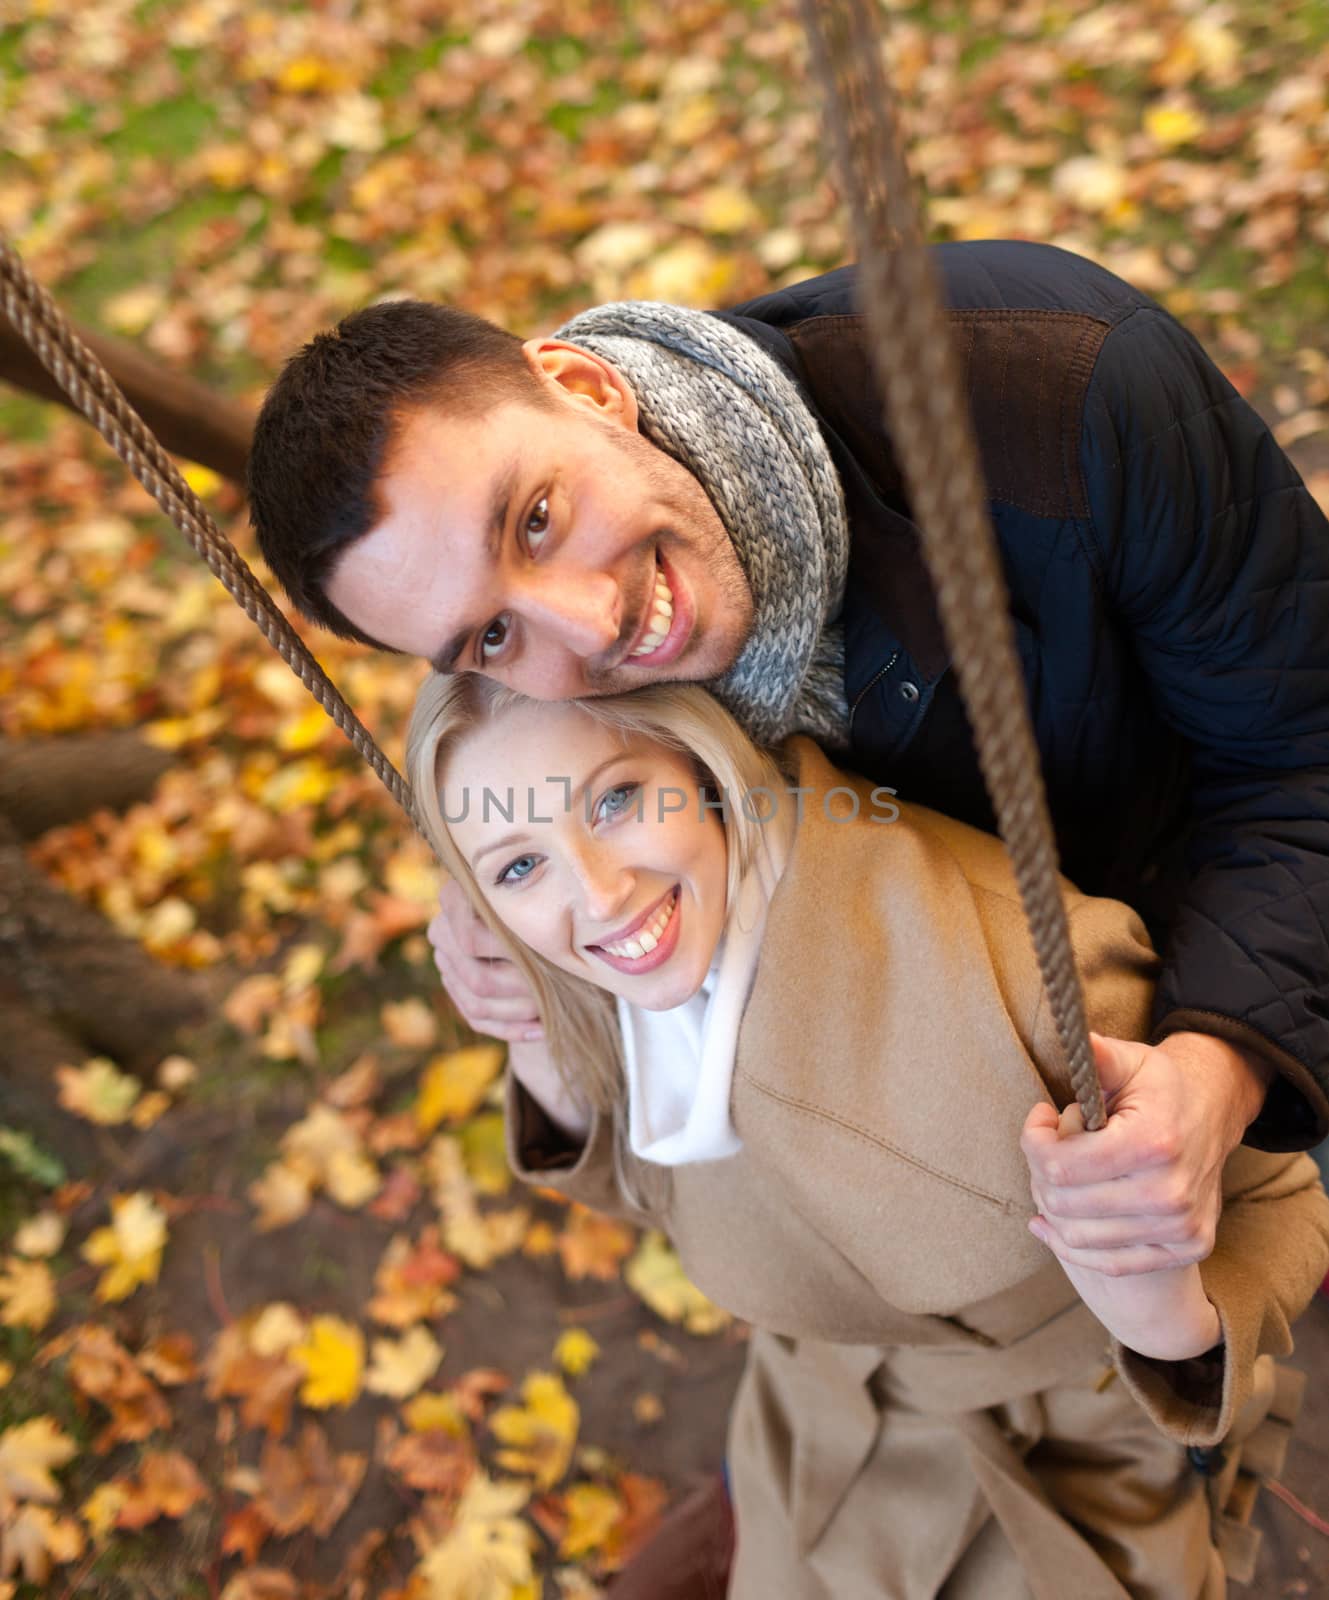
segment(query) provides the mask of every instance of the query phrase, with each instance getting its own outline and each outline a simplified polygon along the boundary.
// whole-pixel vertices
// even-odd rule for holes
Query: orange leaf
[[[408,1433],[396,1441],[386,1456],[386,1464],[410,1487],[429,1493],[457,1497],[469,1478],[475,1465],[474,1451],[469,1438],[453,1436],[438,1429],[425,1433]]]
[[[227,1516],[223,1527],[221,1549],[222,1556],[239,1555],[250,1567],[255,1563],[260,1548],[272,1531],[272,1525],[254,1501]]]
[[[136,1476],[123,1482],[127,1496],[116,1518],[117,1528],[139,1529],[163,1516],[175,1519],[182,1517],[199,1501],[209,1496],[193,1463],[179,1451],[151,1451],[144,1454]]]
[[[612,1220],[578,1205],[572,1208],[565,1226],[558,1236],[558,1246],[565,1273],[572,1279],[593,1278],[610,1281],[618,1277],[622,1261],[632,1251],[637,1237],[629,1226]]]
[[[350,1451],[334,1456],[323,1428],[310,1419],[302,1428],[298,1446],[292,1449],[270,1438],[265,1443],[259,1465],[263,1489],[253,1503],[279,1536],[287,1536],[307,1526],[325,1539],[345,1512],[359,1488],[366,1469],[367,1457]]]

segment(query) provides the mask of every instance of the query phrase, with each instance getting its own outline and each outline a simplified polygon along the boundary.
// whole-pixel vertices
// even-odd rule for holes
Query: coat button
[[[920,696],[920,691],[918,685],[911,681],[904,681],[899,686],[898,692],[901,698],[910,703],[916,702]]]

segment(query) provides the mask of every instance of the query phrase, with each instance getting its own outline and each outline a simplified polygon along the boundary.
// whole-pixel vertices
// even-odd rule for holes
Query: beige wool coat
[[[896,822],[871,821],[870,784],[835,769],[809,740],[794,740],[799,784],[811,791],[768,916],[759,964],[738,1039],[730,1112],[744,1146],[733,1158],[672,1168],[652,1221],[666,1231],[696,1285],[755,1329],[730,1425],[729,1463],[739,1539],[729,1593],[733,1600],[1015,1600],[1219,1597],[1225,1592],[1202,1479],[1187,1462],[1184,1446],[1221,1440],[1250,1395],[1258,1355],[1290,1350],[1289,1328],[1329,1266],[1329,1206],[1309,1158],[1239,1148],[1228,1161],[1218,1244],[1201,1271],[1224,1331],[1222,1367],[1154,1362],[1114,1346],[1026,1225],[1034,1209],[1018,1135],[1037,1098],[1071,1099],[1008,858],[998,840],[936,813],[904,805]],[[1064,893],[1090,1028],[1113,1037],[1146,1038],[1156,960],[1139,917],[1122,903],[1085,897],[1067,883]],[[508,1157],[519,1176],[602,1210],[637,1217],[617,1175],[611,1119],[596,1117],[584,1145],[572,1144],[514,1081],[508,1085]],[[858,821],[829,821],[820,798],[837,785],[860,795]],[[629,1154],[622,1164],[633,1194],[642,1191],[643,1167]]]

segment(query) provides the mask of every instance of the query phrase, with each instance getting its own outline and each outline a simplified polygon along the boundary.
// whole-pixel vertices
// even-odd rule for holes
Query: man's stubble
[[[754,606],[751,588],[729,534],[714,505],[698,478],[671,454],[637,432],[609,425],[604,428],[614,448],[630,462],[651,493],[672,515],[654,530],[668,558],[679,557],[695,594],[698,581],[705,576],[711,585],[706,608],[712,637],[693,638],[676,667],[685,668],[688,681],[704,681],[721,676],[732,666],[752,629]],[[624,597],[624,634],[617,647],[627,642],[643,614],[654,582],[653,572],[633,573],[633,591]],[[622,667],[601,671],[588,667],[587,680],[592,694],[610,693],[651,681],[671,681],[633,673],[627,682]]]

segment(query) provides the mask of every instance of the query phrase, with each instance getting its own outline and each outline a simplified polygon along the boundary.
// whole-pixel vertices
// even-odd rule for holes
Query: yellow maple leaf
[[[268,1303],[259,1313],[250,1327],[248,1336],[250,1348],[259,1355],[266,1358],[283,1355],[291,1346],[303,1340],[306,1334],[306,1322],[289,1302]]]
[[[81,1253],[91,1263],[109,1268],[97,1285],[96,1296],[101,1301],[117,1301],[128,1297],[141,1283],[156,1282],[167,1237],[166,1217],[147,1193],[137,1192],[126,1196],[115,1196],[111,1198],[112,1224],[94,1232],[85,1243]]]
[[[23,1504],[0,1525],[0,1579],[4,1579],[20,1568],[29,1583],[45,1586],[53,1564],[63,1564],[77,1559],[84,1547],[84,1536],[77,1522],[71,1518],[57,1515],[43,1506]]]
[[[35,1331],[42,1329],[50,1319],[56,1308],[55,1286],[51,1271],[44,1261],[8,1257],[0,1276],[0,1324],[11,1327],[27,1327]]]
[[[0,1432],[0,1521],[4,1518],[15,1502],[21,1500],[54,1503],[60,1499],[60,1488],[50,1473],[67,1464],[77,1453],[77,1447],[72,1439],[62,1431],[50,1416],[40,1415]]]
[[[466,1171],[476,1192],[485,1196],[501,1196],[510,1190],[513,1177],[506,1153],[504,1116],[501,1112],[487,1112],[470,1119],[460,1131],[459,1137]]]
[[[601,1353],[599,1345],[586,1329],[573,1327],[562,1333],[556,1343],[554,1351],[554,1360],[568,1375],[576,1377],[585,1373]]]
[[[382,1185],[381,1175],[371,1159],[361,1151],[340,1150],[331,1154],[323,1174],[325,1188],[332,1199],[345,1208],[357,1209],[378,1193]]]
[[[624,1279],[646,1304],[668,1321],[682,1324],[691,1332],[698,1334],[714,1333],[731,1322],[730,1314],[713,1304],[685,1275],[676,1253],[661,1232],[652,1229],[644,1236],[638,1249],[623,1271]]]
[[[621,1517],[624,1507],[618,1496],[608,1487],[594,1483],[574,1484],[562,1498],[569,1520],[557,1551],[562,1559],[573,1559],[600,1547],[608,1537]]]
[[[161,287],[142,283],[103,300],[101,307],[101,318],[105,326],[118,333],[133,336],[140,335],[164,307],[165,295]]]
[[[263,804],[278,812],[287,813],[309,806],[319,805],[332,794],[343,780],[342,775],[317,757],[311,756],[281,765],[262,786],[260,798]]]
[[[393,898],[419,903],[423,922],[437,910],[440,881],[439,870],[431,851],[422,839],[407,842],[386,861],[383,868],[383,883]]]
[[[118,1516],[128,1497],[127,1490],[119,1480],[111,1480],[96,1487],[79,1508],[80,1513],[88,1527],[94,1540],[99,1541],[107,1537],[115,1526]]]
[[[320,975],[325,965],[326,953],[320,945],[312,942],[296,944],[289,952],[283,965],[282,983],[287,995],[294,995],[310,987]]]
[[[733,284],[737,275],[736,261],[732,256],[719,254],[702,240],[691,238],[669,245],[630,275],[627,287],[632,296],[698,306],[723,298]]]
[[[543,1219],[539,1219],[532,1223],[528,1230],[522,1246],[523,1254],[537,1258],[553,1254],[557,1248],[557,1235],[549,1222]]]
[[[1121,202],[1126,192],[1128,175],[1121,163],[1098,155],[1084,154],[1070,157],[1058,165],[1052,173],[1051,184],[1053,192],[1086,211],[1106,213]]]
[[[315,702],[306,709],[285,720],[279,727],[276,736],[277,747],[286,751],[297,752],[312,749],[322,743],[333,724],[321,705]]]
[[[355,80],[344,66],[317,55],[308,54],[295,57],[285,62],[277,74],[276,82],[279,89],[286,93],[298,95],[340,90],[352,86]]]
[[[1204,120],[1197,112],[1187,106],[1162,104],[1151,107],[1145,112],[1143,123],[1145,131],[1154,142],[1166,149],[1174,149],[1195,139],[1205,128]]]
[[[16,1230],[13,1242],[17,1253],[29,1257],[50,1257],[59,1250],[64,1240],[67,1229],[67,1222],[57,1211],[45,1210],[24,1221]]]
[[[479,1105],[502,1065],[503,1049],[496,1045],[483,1045],[464,1048],[433,1059],[422,1074],[420,1092],[416,1106],[416,1118],[421,1131],[428,1134],[444,1119],[459,1120],[471,1114]]]
[[[217,472],[196,462],[186,462],[181,465],[181,473],[186,483],[200,499],[205,499],[216,494],[224,481]]]
[[[513,1209],[482,1214],[475,1210],[448,1215],[443,1234],[445,1246],[474,1270],[485,1270],[495,1261],[517,1250],[525,1238],[530,1218],[529,1211],[522,1206]]]
[[[364,1359],[364,1336],[357,1326],[335,1316],[321,1315],[313,1318],[305,1341],[289,1350],[289,1358],[307,1373],[300,1397],[303,1403],[317,1410],[350,1405],[360,1393]]]
[[[187,1057],[179,1054],[171,1054],[162,1060],[156,1071],[156,1081],[161,1090],[176,1096],[197,1081],[198,1069],[195,1063]]]
[[[580,1416],[578,1407],[557,1374],[536,1372],[526,1378],[521,1392],[524,1405],[499,1407],[489,1421],[493,1433],[507,1448],[497,1452],[497,1461],[505,1468],[532,1475],[540,1488],[549,1489],[566,1473],[575,1446]]]
[[[399,1341],[380,1337],[373,1340],[371,1365],[364,1385],[371,1392],[402,1400],[416,1393],[436,1371],[443,1358],[443,1349],[424,1326],[411,1327]]]
[[[434,1199],[444,1220],[443,1239],[446,1248],[475,1270],[484,1270],[497,1259],[519,1248],[525,1238],[530,1214],[524,1206],[486,1215],[480,1212],[472,1184],[466,1172],[459,1139],[441,1133],[434,1138],[426,1153],[425,1163]]]
[[[88,1060],[81,1069],[66,1065],[54,1069],[59,1088],[59,1103],[68,1111],[100,1125],[119,1125],[127,1120],[140,1092],[139,1083],[133,1078],[120,1072],[108,1058],[97,1057]]]
[[[280,1141],[284,1155],[294,1165],[321,1176],[334,1154],[354,1154],[360,1151],[362,1142],[359,1134],[342,1113],[329,1105],[320,1102],[314,1104],[305,1117],[288,1128]]]
[[[152,1089],[143,1094],[136,1103],[131,1113],[130,1120],[134,1127],[141,1130],[151,1127],[170,1107],[172,1103],[170,1096],[162,1089]]]
[[[762,220],[761,213],[746,190],[728,185],[718,185],[705,190],[700,198],[699,213],[702,228],[708,232],[731,233],[746,232],[759,226]]]
[[[448,1536],[426,1553],[417,1570],[425,1584],[428,1600],[536,1600],[540,1591],[532,1560],[536,1539],[534,1530],[517,1515],[530,1496],[524,1484],[490,1480],[483,1471],[474,1473],[458,1503]]]
[[[384,1033],[393,1044],[408,1049],[423,1049],[433,1044],[437,1036],[438,1020],[436,1012],[419,997],[410,997],[399,1002],[385,1001],[380,1010],[380,1020]]]
[[[256,1231],[269,1231],[288,1224],[308,1212],[312,1190],[311,1177],[306,1170],[294,1168],[284,1160],[270,1162],[261,1176],[249,1185],[246,1195],[259,1212],[254,1224]]]
[[[465,1438],[469,1431],[468,1422],[455,1397],[445,1393],[430,1392],[417,1395],[402,1408],[402,1415],[410,1431],[423,1433],[440,1431],[457,1438]]]

